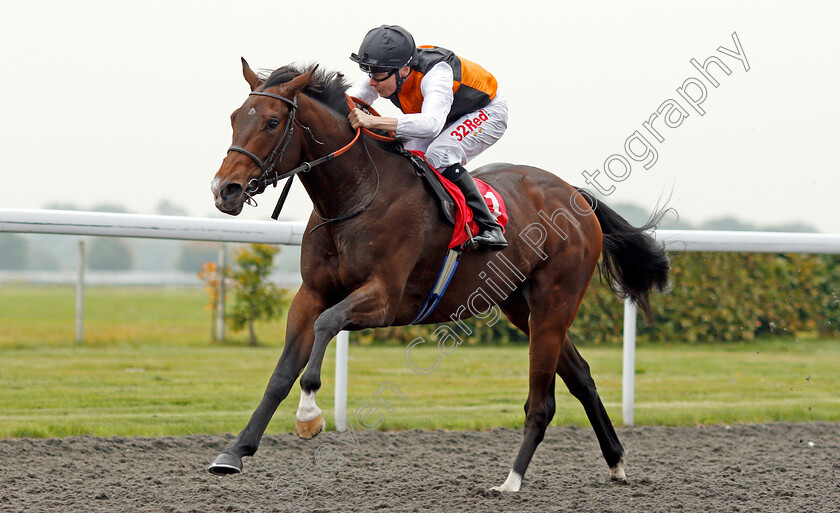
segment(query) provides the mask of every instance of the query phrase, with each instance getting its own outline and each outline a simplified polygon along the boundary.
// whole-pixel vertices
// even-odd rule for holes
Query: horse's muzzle
[[[241,184],[234,182],[223,183],[218,177],[211,182],[211,190],[214,196],[214,202],[217,209],[224,213],[236,216],[242,211],[245,201],[244,188]]]

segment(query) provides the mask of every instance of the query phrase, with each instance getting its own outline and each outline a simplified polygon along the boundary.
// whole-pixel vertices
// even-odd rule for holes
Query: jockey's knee
[[[466,154],[461,148],[452,145],[433,143],[426,151],[425,156],[428,163],[437,170],[441,170],[454,164],[466,165],[467,161]]]

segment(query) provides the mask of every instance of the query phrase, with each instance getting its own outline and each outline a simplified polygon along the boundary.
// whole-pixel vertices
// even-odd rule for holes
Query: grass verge
[[[0,437],[53,437],[88,434],[103,436],[157,436],[240,431],[256,406],[282,349],[283,323],[259,324],[257,333],[266,345],[257,348],[243,347],[245,335],[227,345],[208,343],[210,321],[201,289],[156,289],[96,288],[88,291],[85,346],[73,343],[72,289],[68,287],[4,287],[0,289]],[[637,352],[635,424],[691,425],[720,423],[827,420],[840,421],[839,373],[840,341],[775,339],[744,344],[642,345]],[[382,394],[394,411],[379,407],[383,429],[485,429],[500,426],[520,428],[525,420],[522,406],[528,393],[528,349],[524,347],[462,347],[443,357],[434,373],[423,376],[415,374],[405,364],[402,347],[351,347],[348,403],[351,413],[365,403],[378,404],[373,395],[385,384],[392,384],[406,397],[402,400],[392,388],[382,387]],[[582,347],[581,352],[590,365],[602,399],[617,426],[621,424],[621,349],[617,347]],[[589,425],[581,405],[557,382],[555,425]],[[324,363],[323,388],[317,398],[331,427],[333,418],[334,348],[331,344]],[[269,425],[269,432],[292,431],[299,390],[296,385]],[[424,343],[412,351],[413,360],[421,367],[432,365],[437,348]]]

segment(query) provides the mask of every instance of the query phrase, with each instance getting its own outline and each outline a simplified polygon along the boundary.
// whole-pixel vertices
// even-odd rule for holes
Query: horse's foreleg
[[[624,467],[624,450],[616,434],[610,419],[602,403],[591,375],[589,366],[579,353],[568,337],[565,337],[562,351],[557,368],[557,372],[564,381],[572,395],[580,401],[595,432],[605,459],[610,469],[611,477],[622,480],[626,479]]]
[[[287,319],[287,332],[284,350],[272,374],[263,397],[245,428],[240,432],[234,444],[216,458],[209,471],[215,474],[226,474],[237,473],[242,470],[242,457],[254,455],[257,450],[262,436],[277,407],[287,396],[293,384],[308,360],[314,338],[313,324],[318,315],[324,310],[321,303],[303,288],[292,302]]]
[[[384,325],[388,314],[388,296],[384,289],[378,282],[372,281],[351,293],[345,299],[322,313],[314,324],[314,342],[307,366],[301,378],[301,399],[296,418],[296,432],[302,438],[309,439],[320,433],[325,424],[320,410],[315,403],[315,396],[321,385],[321,366],[328,343],[343,329],[349,326],[359,329]]]

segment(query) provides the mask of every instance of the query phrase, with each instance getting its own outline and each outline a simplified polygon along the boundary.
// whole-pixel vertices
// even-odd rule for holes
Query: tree
[[[76,205],[70,202],[64,202],[59,201],[55,202],[51,202],[47,204],[42,208],[52,210],[59,210],[76,211],[83,210]]]
[[[125,240],[118,238],[97,237],[92,239],[89,247],[87,259],[89,269],[111,271],[128,270],[132,268],[134,263],[134,259],[131,249]]]
[[[727,216],[709,220],[701,224],[700,229],[707,230],[741,231],[755,231],[759,229],[752,223],[742,221],[733,216]]]
[[[628,221],[632,226],[641,226],[650,220],[652,212],[634,204],[628,203],[616,203],[615,205],[611,205],[613,209]]]
[[[56,256],[36,244],[30,244],[28,255],[27,269],[34,270],[61,270],[61,264]]]
[[[227,318],[233,330],[238,331],[248,326],[251,346],[257,346],[257,341],[253,325],[254,321],[261,320],[267,321],[279,317],[284,310],[283,292],[271,283],[267,279],[273,268],[275,255],[280,251],[279,247],[266,244],[252,244],[239,250],[235,256],[236,268],[232,273],[234,281],[234,288],[232,292],[232,304],[230,314]]]
[[[219,267],[215,262],[207,261],[201,265],[201,269],[198,273],[199,279],[204,282],[206,291],[208,295],[208,302],[206,309],[211,312],[211,340],[218,340],[218,334],[216,328],[216,322],[218,314],[220,283],[220,276]],[[230,270],[225,266],[223,280],[224,278],[226,286],[230,275]],[[229,288],[225,287],[225,299]]]
[[[171,202],[167,199],[162,199],[157,205],[155,210],[158,215],[177,216],[188,216],[188,213],[184,209],[177,205]]]
[[[94,205],[91,210],[98,212],[121,213],[130,213],[122,204],[104,202]]]
[[[28,246],[27,241],[22,235],[11,233],[0,233],[0,268],[4,269],[21,270],[27,268],[27,262]]]
[[[218,255],[220,247],[219,243],[199,242],[190,242],[183,245],[178,256],[177,264],[177,268],[182,271],[193,272],[202,268],[205,263],[212,260]]]

